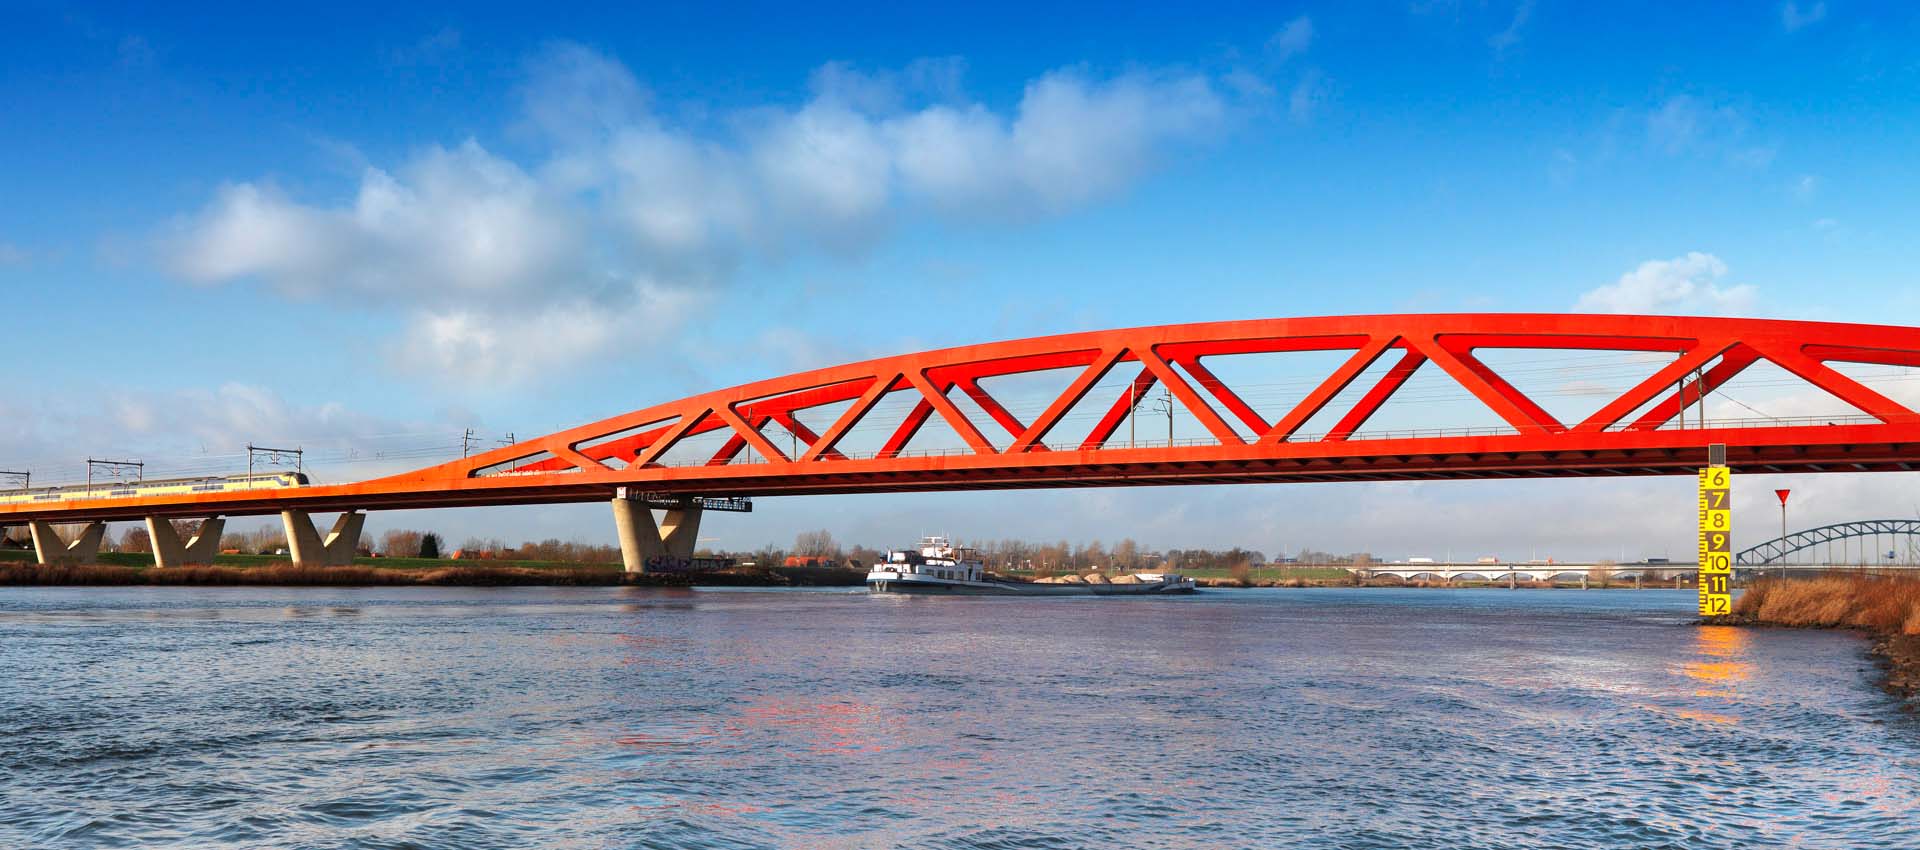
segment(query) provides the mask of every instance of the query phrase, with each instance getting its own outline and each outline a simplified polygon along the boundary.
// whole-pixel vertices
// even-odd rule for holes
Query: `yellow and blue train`
[[[305,486],[310,483],[308,477],[302,472],[273,472],[202,477],[162,479],[127,482],[118,481],[101,483],[67,485],[0,491],[0,504],[34,503],[73,500],[232,492]]]

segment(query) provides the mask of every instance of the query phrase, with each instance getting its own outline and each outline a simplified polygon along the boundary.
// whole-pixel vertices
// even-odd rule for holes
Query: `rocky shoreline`
[[[1916,707],[1915,698],[1920,696],[1920,578],[1860,575],[1809,579],[1764,579],[1756,582],[1736,600],[1732,615],[1702,621],[1713,624],[1758,627],[1841,629],[1859,631],[1871,639],[1869,653],[1882,668],[1881,687],[1905,701],[1910,710]]]

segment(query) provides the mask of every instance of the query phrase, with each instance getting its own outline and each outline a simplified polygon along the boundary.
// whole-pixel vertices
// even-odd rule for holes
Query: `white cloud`
[[[1330,95],[1330,90],[1322,73],[1317,69],[1310,69],[1301,78],[1292,90],[1289,97],[1289,115],[1295,122],[1304,124],[1311,121],[1319,107]]]
[[[429,375],[444,376],[467,383],[499,382],[514,384],[534,381],[607,350],[625,334],[630,338],[635,329],[644,329],[645,338],[656,340],[675,336],[686,319],[692,298],[683,292],[641,286],[637,302],[621,308],[585,300],[547,305],[520,314],[460,309],[422,311],[396,352],[396,359],[403,367]]]
[[[1789,189],[1794,198],[1801,200],[1810,200],[1818,194],[1822,184],[1822,179],[1816,175],[1805,174],[1798,177],[1791,182]]]
[[[1794,32],[1824,20],[1827,12],[1826,2],[1815,2],[1803,8],[1800,3],[1790,0],[1781,6],[1781,19],[1783,28],[1788,32]]]
[[[1294,19],[1267,41],[1267,49],[1269,54],[1279,61],[1283,61],[1295,55],[1305,52],[1310,46],[1315,34],[1314,26],[1309,16],[1303,15]]]
[[[336,401],[310,405],[291,403],[269,389],[230,382],[213,388],[165,391],[119,389],[75,398],[0,400],[0,455],[9,469],[31,469],[35,482],[59,483],[86,479],[85,456],[146,459],[148,476],[156,477],[211,472],[225,473],[246,467],[245,445],[254,444],[307,449],[307,468],[318,469],[325,480],[351,480],[422,465],[417,457],[400,457],[386,463],[379,455],[383,449],[411,449],[423,444],[448,444],[445,436],[458,430],[450,427],[397,422],[357,413]]]
[[[1750,123],[1744,113],[1733,105],[1705,97],[1679,93],[1669,97],[1645,115],[1645,123],[1648,143],[1653,149],[1671,156],[1702,156],[1720,158],[1732,165],[1756,169],[1768,167],[1780,152],[1778,143],[1756,143],[1750,137]]]
[[[1725,285],[1720,281],[1728,275],[1727,265],[1713,254],[1690,252],[1669,260],[1650,260],[1621,276],[1615,283],[1597,288],[1582,295],[1574,309],[1585,312],[1628,313],[1728,314],[1744,312],[1752,308],[1755,290],[1749,285]]]
[[[1521,41],[1521,31],[1530,18],[1533,10],[1533,0],[1522,0],[1515,5],[1513,14],[1507,27],[1500,32],[1489,38],[1488,43],[1498,55],[1504,54]]]
[[[369,167],[351,204],[334,207],[311,206],[291,199],[271,185],[246,183],[223,186],[206,209],[179,229],[168,244],[172,269],[181,276],[203,284],[257,276],[289,295],[308,297],[332,295],[384,301],[443,295],[468,296],[528,290],[554,280],[557,272],[567,273],[581,250],[580,222],[572,210],[517,167],[469,141],[455,149],[430,148],[414,158],[398,176]]]
[[[1030,80],[1015,107],[1001,112],[962,96],[956,60],[925,60],[896,73],[865,74],[841,65],[823,66],[811,79],[812,96],[796,106],[767,106],[682,126],[663,116],[639,81],[621,63],[579,45],[559,44],[533,62],[522,90],[523,130],[545,152],[525,166],[469,140],[453,148],[428,146],[394,169],[367,167],[353,197],[330,203],[295,198],[268,181],[240,182],[221,187],[203,210],[178,222],[163,244],[168,265],[181,278],[204,284],[254,280],[292,297],[400,305],[419,315],[418,333],[393,349],[404,364],[481,382],[528,377],[541,367],[592,356],[613,339],[597,317],[697,302],[696,294],[725,283],[748,260],[778,261],[796,251],[857,252],[883,238],[900,214],[918,208],[941,214],[1014,220],[1065,212],[1118,195],[1158,167],[1173,146],[1203,139],[1229,124],[1236,87],[1193,73],[1143,70],[1105,78],[1071,67]],[[563,333],[564,341],[528,353],[511,342],[529,326]]]
[[[23,266],[27,264],[30,258],[28,252],[12,243],[0,241],[0,268],[15,266]]]
[[[463,39],[461,31],[452,27],[443,27],[407,46],[387,51],[386,56],[389,63],[398,66],[431,66],[441,64],[460,51]]]
[[[1686,95],[1676,95],[1668,99],[1647,117],[1647,129],[1650,141],[1658,148],[1668,153],[1680,153],[1695,143],[1705,131],[1712,110],[1696,98]]]

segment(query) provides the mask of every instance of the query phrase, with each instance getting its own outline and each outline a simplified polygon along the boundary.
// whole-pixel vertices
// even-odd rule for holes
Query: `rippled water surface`
[[[862,592],[739,592],[614,589],[0,589],[0,847],[953,847],[1920,847],[1920,723],[1877,689],[1861,638],[1845,634],[1688,626],[1689,594],[1659,591],[1351,590],[1214,591],[1183,599],[991,599],[871,597]]]

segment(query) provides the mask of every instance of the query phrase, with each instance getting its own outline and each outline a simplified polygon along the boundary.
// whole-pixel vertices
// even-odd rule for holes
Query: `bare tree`
[[[793,553],[798,556],[819,558],[839,556],[841,549],[827,530],[821,530],[802,532],[796,535]]]
[[[128,528],[122,535],[118,544],[115,548],[116,551],[126,553],[145,553],[153,551],[149,533],[144,527]]]
[[[379,552],[388,557],[419,557],[423,535],[420,531],[408,529],[393,529],[385,532],[381,538]]]

